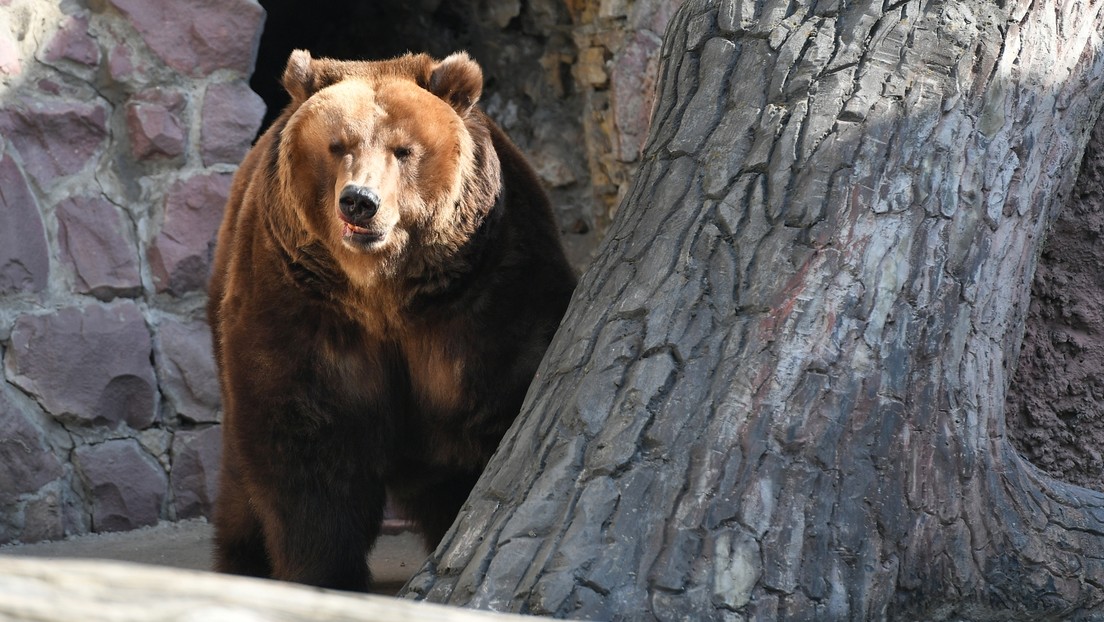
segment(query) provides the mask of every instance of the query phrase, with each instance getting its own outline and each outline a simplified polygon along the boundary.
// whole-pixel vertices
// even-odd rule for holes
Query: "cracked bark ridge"
[[[1104,495],[1047,478],[1020,458],[1004,437],[1004,397],[1019,351],[1032,274],[1046,228],[1067,197],[1104,91],[1104,3],[859,3],[691,0],[680,9],[665,36],[657,110],[640,171],[591,269],[586,273],[522,410],[451,533],[403,592],[408,597],[473,607],[595,619],[1094,619],[1104,606]]]

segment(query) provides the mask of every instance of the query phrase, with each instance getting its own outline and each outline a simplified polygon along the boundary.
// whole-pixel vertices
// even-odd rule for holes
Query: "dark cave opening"
[[[304,48],[316,57],[322,56],[352,60],[366,60],[392,57],[408,52],[425,52],[440,57],[457,50],[470,48],[473,42],[472,27],[473,16],[467,2],[441,2],[437,0],[378,2],[363,2],[356,0],[331,0],[322,12],[314,5],[293,0],[259,0],[267,14],[258,52],[255,70],[249,85],[265,100],[267,111],[261,129],[266,128],[288,102],[288,96],[279,82],[290,51]]]

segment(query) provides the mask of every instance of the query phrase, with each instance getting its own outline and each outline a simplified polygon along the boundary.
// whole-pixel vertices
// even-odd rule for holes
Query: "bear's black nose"
[[[353,184],[344,186],[339,198],[339,203],[342,214],[353,224],[362,223],[372,218],[379,209],[380,198],[373,190],[367,187]]]

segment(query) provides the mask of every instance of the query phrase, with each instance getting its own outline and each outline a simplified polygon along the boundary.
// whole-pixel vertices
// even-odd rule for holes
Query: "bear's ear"
[[[428,90],[442,99],[451,106],[463,117],[478,100],[481,94],[483,83],[483,76],[480,66],[464,52],[458,52],[447,57],[434,68],[430,76]]]
[[[312,58],[307,50],[298,49],[293,51],[289,57],[282,79],[283,86],[291,96],[294,104],[300,104],[318,90],[315,72],[312,66]]]

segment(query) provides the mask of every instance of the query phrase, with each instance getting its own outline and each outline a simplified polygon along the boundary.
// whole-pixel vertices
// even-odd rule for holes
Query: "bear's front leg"
[[[379,532],[386,495],[378,463],[383,448],[380,433],[360,401],[355,412],[352,405],[334,399],[341,391],[319,389],[319,385],[242,373],[229,378],[236,391],[227,405],[224,427],[224,445],[231,460],[216,509],[217,565],[220,570],[255,575],[267,565],[272,578],[336,589],[365,591],[370,580],[366,557]],[[259,561],[256,542],[263,542],[264,559]]]
[[[250,500],[250,495],[242,475],[238,454],[232,443],[224,443],[218,495],[213,518],[214,528],[214,568],[217,572],[267,578],[272,576],[272,567],[266,550],[262,524]]]
[[[359,430],[323,424],[320,429],[277,435],[272,451],[255,458],[259,468],[254,471],[251,500],[259,515],[273,578],[335,589],[362,591],[369,589],[370,576],[366,558],[379,533],[385,499],[385,486],[369,465],[366,443],[358,442]]]

